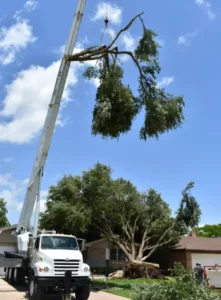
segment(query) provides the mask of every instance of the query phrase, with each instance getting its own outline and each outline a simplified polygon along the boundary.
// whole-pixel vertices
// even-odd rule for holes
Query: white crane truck
[[[70,34],[65,50],[65,54],[62,59],[60,67],[43,129],[38,150],[30,178],[24,202],[19,221],[15,234],[17,238],[17,252],[5,252],[4,257],[0,259],[0,267],[5,267],[6,277],[6,281],[12,282],[23,283],[28,277],[29,289],[29,296],[31,300],[37,300],[42,298],[42,293],[47,291],[56,290],[62,295],[63,299],[71,299],[74,292],[77,300],[88,300],[90,292],[90,269],[88,265],[83,262],[83,257],[79,247],[77,239],[73,236],[44,231],[38,234],[39,213],[40,201],[40,185],[43,172],[57,118],[64,89],[70,66],[70,62],[66,61],[65,56],[72,55],[76,42],[82,18],[86,0],[79,0],[73,22]],[[34,230],[30,229],[30,221],[36,203],[36,209]]]

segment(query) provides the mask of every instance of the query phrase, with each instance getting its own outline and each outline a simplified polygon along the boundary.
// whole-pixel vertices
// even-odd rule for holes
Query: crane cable
[[[108,28],[109,23],[108,12],[108,7],[107,0],[105,1],[106,9],[106,17],[104,21],[105,25],[105,27],[101,37],[100,42],[101,43],[104,37],[105,33],[107,33],[110,39],[110,43],[112,40],[112,38]]]

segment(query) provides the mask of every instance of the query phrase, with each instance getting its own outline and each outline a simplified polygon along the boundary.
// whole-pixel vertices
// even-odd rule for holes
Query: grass
[[[146,279],[128,280],[127,279],[117,280],[109,279],[107,289],[106,287],[106,283],[104,282],[105,281],[100,279],[98,280],[93,280],[92,285],[92,290],[97,291],[95,290],[100,290],[113,294],[127,298],[131,298],[133,296],[133,292],[131,288],[132,285],[135,284],[141,284],[145,283],[149,281],[152,283],[157,283],[162,284],[168,282],[165,280],[150,280]]]
[[[167,280],[161,280],[139,279],[135,280],[123,279],[109,279],[107,289],[104,279],[100,279],[94,280],[92,282],[92,290],[95,291],[103,291],[109,293],[131,299],[133,295],[133,292],[131,286],[134,284],[141,284],[149,282],[154,283],[162,284],[166,284],[170,280],[175,280],[174,278],[168,277]],[[220,296],[221,292],[221,289],[217,290],[214,290],[214,293],[218,293]]]

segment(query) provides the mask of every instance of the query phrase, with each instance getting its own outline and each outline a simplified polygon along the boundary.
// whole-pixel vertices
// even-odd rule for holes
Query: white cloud
[[[24,197],[25,189],[25,184],[24,180],[18,180],[14,178],[13,177],[11,173],[8,173],[4,174],[0,174],[0,198],[4,198],[4,199],[7,204],[7,209],[10,211],[14,210],[15,211],[20,211],[22,207],[22,203],[19,201],[23,200],[22,197]]]
[[[134,50],[136,46],[136,40],[128,31],[126,34],[122,35],[122,41],[125,47],[125,50],[130,51],[134,51]]]
[[[41,213],[45,212],[46,208],[46,202],[48,194],[48,191],[47,190],[43,191],[45,190],[41,191],[40,196],[41,196],[40,203],[40,211]]]
[[[0,162],[5,163],[10,163],[13,159],[13,157],[6,157],[1,159],[0,158]]]
[[[135,49],[137,44],[137,41],[140,39],[136,39],[129,33],[131,32],[127,32],[121,36],[120,42],[123,46],[123,50],[128,51],[132,51],[132,53]],[[131,59],[129,55],[125,54],[123,55],[121,55],[120,58],[122,62],[126,62]]]
[[[10,182],[11,174],[9,173],[5,174],[0,174],[0,186],[8,186]]]
[[[92,20],[96,21],[99,20],[105,20],[106,16],[108,16],[109,21],[115,24],[120,24],[122,20],[122,10],[120,7],[115,4],[108,3],[104,2],[102,2],[98,4],[96,12]]]
[[[7,206],[8,211],[13,210],[17,211],[17,212],[21,211],[22,205],[23,204],[15,199],[18,199],[20,195],[22,195],[24,191],[18,188],[13,190],[5,189],[1,191],[0,192],[0,197],[4,199],[6,203],[6,208]]]
[[[17,10],[14,14],[13,18],[17,21],[23,20],[22,19],[22,15],[25,13],[29,13],[35,10],[39,7],[39,2],[34,0],[29,0],[25,2],[23,9]]]
[[[195,32],[189,33],[188,33],[184,35],[179,36],[177,42],[180,45],[184,45],[188,46],[190,45],[193,38],[196,37],[197,33],[198,35],[198,30],[193,31]]]
[[[29,24],[27,20],[19,20],[14,24],[9,27],[8,28],[4,27],[0,29],[0,63],[4,65],[10,64],[11,63],[15,61],[16,56],[21,50],[26,48],[29,44],[33,43],[36,41],[36,37],[34,37],[32,30],[32,26]]]
[[[87,80],[85,81],[91,84],[97,89],[100,85],[100,79],[98,78],[93,78],[89,80]]]
[[[24,6],[24,9],[28,12],[29,12],[33,11],[37,9],[39,5],[39,2],[38,1],[30,0],[26,2]]]
[[[158,37],[156,37],[155,40],[161,47],[164,47],[165,45],[165,41],[162,39]]]
[[[14,80],[6,86],[6,95],[3,101],[3,108],[0,112],[0,142],[7,142],[19,144],[27,143],[37,136],[43,126],[49,103],[60,64],[60,61],[56,61],[47,67],[35,66],[31,66],[29,69],[19,72]],[[70,100],[71,94],[71,87],[77,83],[77,72],[82,66],[82,64],[76,63],[71,66],[63,96],[62,108]],[[57,125],[63,125],[62,120],[60,116],[58,119]]]
[[[212,11],[212,6],[210,2],[211,1],[205,0],[195,0],[196,4],[203,9],[204,9],[204,10],[207,14],[209,19],[212,20],[213,20],[217,17],[216,16],[213,10]]]
[[[158,82],[157,87],[160,88],[166,88],[164,87],[168,86],[174,82],[174,77],[172,76],[170,77],[164,77]]]
[[[26,190],[27,186],[29,180],[27,179],[19,180],[14,178],[11,173],[7,173],[5,174],[0,174],[0,198],[3,198],[6,203],[6,207],[7,207],[9,213],[17,212],[18,213],[20,212],[22,208]],[[45,211],[46,209],[46,201],[48,193],[48,191],[44,190],[41,191],[40,206],[40,211],[41,213]],[[33,214],[36,212],[33,210]]]
[[[44,213],[46,210],[46,204],[48,193],[48,191],[46,190],[42,190],[40,193],[40,213]],[[35,214],[36,206],[36,202],[33,209],[33,217]]]

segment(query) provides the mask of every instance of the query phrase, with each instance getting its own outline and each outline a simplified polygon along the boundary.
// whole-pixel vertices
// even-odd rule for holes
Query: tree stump
[[[159,269],[159,265],[155,264],[148,263],[144,262],[136,261],[131,261],[125,264],[123,271],[124,273],[124,278],[134,279],[143,278],[164,279],[164,277],[161,273]]]

